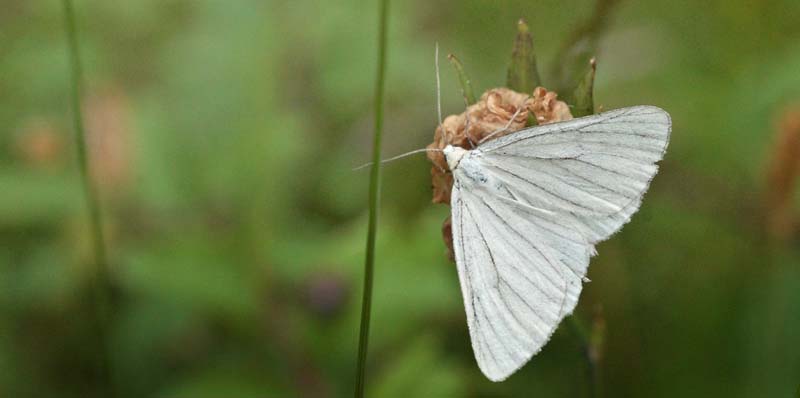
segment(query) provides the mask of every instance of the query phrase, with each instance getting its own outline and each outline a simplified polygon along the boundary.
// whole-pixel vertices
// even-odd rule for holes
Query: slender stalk
[[[375,111],[373,149],[373,157],[370,177],[369,198],[369,215],[365,262],[364,280],[361,317],[357,371],[355,390],[355,397],[360,398],[364,396],[365,375],[372,297],[378,207],[380,188],[381,145],[383,122],[383,112],[387,38],[388,0],[379,0],[379,30],[377,76],[374,101]]]
[[[109,271],[102,225],[101,215],[97,191],[91,179],[89,172],[87,149],[81,106],[81,102],[83,87],[83,79],[73,4],[71,0],[63,0],[66,33],[70,56],[71,103],[76,150],[79,171],[88,213],[93,252],[94,271],[93,290],[94,295],[93,302],[95,307],[93,317],[94,327],[100,347],[97,363],[101,386],[100,391],[103,397],[114,397],[114,391],[112,377],[108,333],[109,309],[112,284]]]
[[[569,323],[582,345],[583,353],[587,363],[588,395],[589,398],[598,398],[602,397],[602,393],[600,373],[600,359],[604,336],[604,322],[599,313],[589,329],[575,313],[572,316],[568,317]]]

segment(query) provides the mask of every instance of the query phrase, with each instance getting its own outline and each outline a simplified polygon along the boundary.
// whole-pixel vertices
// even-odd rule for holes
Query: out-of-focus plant
[[[115,397],[109,335],[110,327],[112,284],[103,231],[98,191],[93,181],[89,166],[86,132],[84,126],[81,105],[83,93],[83,74],[78,42],[75,13],[71,0],[63,0],[66,33],[70,59],[71,101],[74,133],[78,164],[88,215],[93,252],[94,277],[92,281],[94,295],[93,300],[94,308],[93,321],[97,339],[99,358],[97,358],[97,374],[98,387],[104,397]]]
[[[579,101],[577,97],[578,93],[572,94],[584,81],[582,77],[587,75],[587,65],[590,65],[590,61],[596,55],[600,39],[605,31],[613,11],[619,0],[597,0],[593,13],[585,22],[577,27],[561,47],[551,66],[551,71],[554,77],[554,81],[551,85],[557,92],[561,93],[565,100],[571,104],[577,104]]]
[[[792,206],[794,196],[800,175],[800,103],[796,103],[786,107],[779,116],[776,125],[777,133],[768,161],[766,196],[766,218],[768,231],[773,238],[782,241],[790,239],[797,231],[799,223],[797,215]]]

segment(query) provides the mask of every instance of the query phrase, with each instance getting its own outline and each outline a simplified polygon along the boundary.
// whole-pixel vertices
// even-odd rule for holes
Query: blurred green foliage
[[[101,189],[116,293],[112,333],[116,379],[122,397],[349,397],[354,373],[368,173],[349,170],[369,159],[377,8],[374,2],[147,0],[115,2],[76,1],[87,82],[86,115],[94,168]],[[765,163],[772,158],[773,120],[786,103],[800,99],[800,4],[793,0],[677,2],[621,2],[608,14],[598,42],[594,105],[606,109],[638,104],[659,105],[673,114],[674,129],[670,149],[639,214],[616,237],[598,247],[576,316],[587,319],[602,304],[607,332],[600,374],[604,396],[695,397],[792,396],[800,381],[800,244],[769,239],[762,224]],[[0,5],[0,293],[0,397],[91,397],[95,392],[91,359],[99,348],[89,328],[89,242],[70,137],[67,57],[59,2],[1,0]],[[430,204],[429,164],[420,157],[385,165],[367,388],[373,397],[587,396],[590,387],[581,342],[564,324],[543,351],[508,381],[495,385],[481,375],[472,357],[455,269],[447,260],[439,228],[449,209]],[[528,19],[544,86],[557,87],[558,78],[551,67],[572,32],[592,15],[595,5],[590,0],[468,2],[394,2],[391,9],[384,155],[426,146],[436,124],[433,45],[459,56],[477,92],[503,84],[518,18]],[[444,114],[463,111],[462,95],[453,69],[442,67]]]

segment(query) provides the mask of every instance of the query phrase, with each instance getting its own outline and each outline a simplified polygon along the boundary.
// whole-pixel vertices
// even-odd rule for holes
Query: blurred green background
[[[93,173],[100,189],[115,290],[110,338],[115,383],[121,397],[350,397],[354,380],[366,220],[368,172],[350,169],[370,159],[378,9],[375,1],[138,0],[124,1],[76,1],[87,88],[84,103]],[[472,355],[455,268],[446,257],[440,229],[449,208],[430,204],[430,165],[421,155],[384,166],[367,388],[370,397],[589,397],[594,384],[605,397],[790,397],[800,386],[800,245],[795,232],[776,239],[765,225],[768,163],[776,158],[776,119],[800,94],[800,4],[796,0],[680,1],[624,1],[611,9],[599,44],[595,103],[607,109],[639,104],[655,104],[671,112],[674,124],[670,149],[638,215],[620,233],[598,247],[576,315],[590,329],[606,324],[596,382],[591,381],[584,343],[566,321],[541,353],[505,383],[491,383],[481,375]],[[60,1],[0,0],[0,397],[98,397],[94,359],[101,348],[91,326],[91,247],[77,170],[69,109],[68,57]],[[544,85],[550,87],[559,47],[593,13],[594,1],[414,1],[391,4],[384,157],[425,146],[432,138],[436,120],[433,43],[461,58],[478,92],[503,85],[517,19],[524,16],[531,26]],[[442,62],[444,114],[463,112],[463,103],[453,70]],[[788,189],[795,212],[800,206],[797,190]]]

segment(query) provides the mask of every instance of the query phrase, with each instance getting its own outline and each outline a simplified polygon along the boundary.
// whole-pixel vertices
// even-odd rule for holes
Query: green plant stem
[[[388,0],[379,0],[379,32],[377,74],[374,103],[375,109],[373,152],[369,191],[369,216],[366,249],[363,290],[357,371],[355,390],[355,397],[360,398],[364,396],[365,375],[372,297],[377,222],[380,187],[381,143],[383,123],[384,88],[385,80],[387,36]]]
[[[71,0],[63,0],[65,23],[70,61],[71,94],[70,98],[72,111],[75,142],[77,153],[78,166],[89,218],[90,233],[92,241],[94,270],[92,285],[94,310],[93,319],[94,327],[100,347],[97,362],[101,394],[105,397],[114,397],[114,391],[112,377],[108,333],[109,310],[112,286],[105,247],[105,241],[102,228],[102,221],[97,191],[90,177],[85,132],[81,107],[81,102],[83,87],[82,69],[78,43],[74,9]]]
[[[599,364],[596,357],[592,351],[599,348],[594,346],[597,343],[592,340],[592,333],[578,317],[575,313],[568,317],[570,325],[582,344],[583,353],[587,362],[587,376],[589,383],[589,389],[588,394],[589,398],[597,398],[601,397],[599,370]]]

